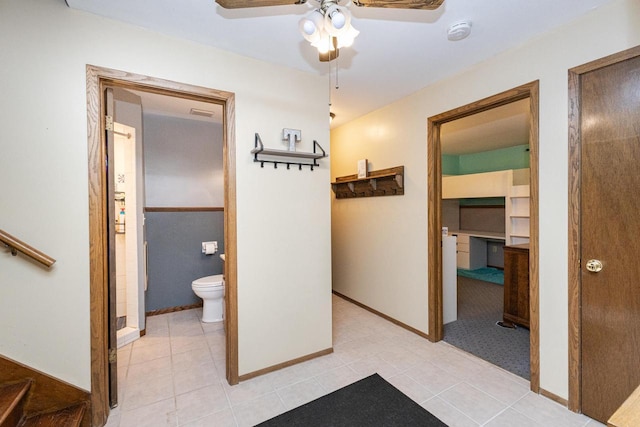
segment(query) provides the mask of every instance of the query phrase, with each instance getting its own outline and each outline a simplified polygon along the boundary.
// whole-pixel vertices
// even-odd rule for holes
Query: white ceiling
[[[222,123],[222,105],[175,97],[148,92],[126,89],[126,90],[135,94],[141,97],[144,114],[151,114],[169,116],[200,121],[204,121],[216,123]],[[191,113],[192,108],[204,112],[211,112],[213,117],[207,117]]]
[[[331,126],[337,126],[397,100],[441,79],[455,74],[498,53],[515,47],[536,36],[575,19],[592,9],[615,0],[447,0],[436,11],[360,8],[348,3],[353,15],[352,23],[360,32],[352,48],[342,49],[338,61],[339,89],[331,89],[331,111],[337,115]],[[318,4],[314,0],[302,5],[280,6],[230,10],[223,9],[212,0],[66,0],[69,6],[176,37],[194,41],[262,60],[322,75],[335,74],[335,69],[318,61],[317,53],[299,33],[297,22]],[[447,41],[447,26],[464,19],[472,21],[472,33],[467,39],[456,42]]]
[[[459,119],[442,125],[440,134],[442,154],[457,155],[500,149],[529,143],[530,116],[529,111],[529,99],[525,99]]]

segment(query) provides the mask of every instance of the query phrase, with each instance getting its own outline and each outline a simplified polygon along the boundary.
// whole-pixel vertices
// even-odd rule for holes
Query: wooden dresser
[[[529,328],[529,321],[530,317],[529,306],[529,244],[523,244],[507,246],[504,247],[504,294],[503,323],[507,326],[513,326],[513,323]]]

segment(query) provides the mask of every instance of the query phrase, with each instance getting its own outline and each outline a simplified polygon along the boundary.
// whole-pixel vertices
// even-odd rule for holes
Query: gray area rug
[[[497,326],[496,322],[502,320],[503,300],[503,286],[470,278],[458,276],[458,320],[444,325],[444,341],[452,345],[528,380],[530,379],[529,360],[530,353],[529,342],[529,330],[522,327],[511,329]]]
[[[303,427],[368,427],[372,426],[393,427],[419,426],[424,427],[447,427],[447,425],[394,387],[376,373],[368,377],[262,423],[257,426],[266,427],[297,426]]]

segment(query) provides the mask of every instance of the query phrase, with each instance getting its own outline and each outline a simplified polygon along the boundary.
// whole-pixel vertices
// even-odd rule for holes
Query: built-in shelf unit
[[[336,199],[364,197],[368,197],[398,195],[404,195],[404,166],[400,166],[391,168],[368,172],[367,177],[359,179],[357,174],[339,177],[332,184],[332,188],[335,194]]]
[[[509,238],[509,244],[514,245],[528,243],[530,235],[530,212],[529,208],[530,204],[529,185],[518,185],[510,187],[510,192],[508,196],[505,200],[505,215],[508,228],[505,229],[507,237]]]
[[[510,245],[528,243],[530,234],[529,189],[529,185],[520,185],[524,182],[528,182],[528,168],[519,170],[508,170],[464,175],[446,176],[442,177],[442,199],[451,199],[480,198],[505,197],[505,244]]]

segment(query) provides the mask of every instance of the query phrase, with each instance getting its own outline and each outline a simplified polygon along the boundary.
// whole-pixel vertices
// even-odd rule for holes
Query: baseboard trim
[[[541,388],[539,390],[539,394],[562,405],[566,407],[568,407],[568,400],[561,397],[555,394]]]
[[[0,356],[0,384],[5,383],[14,383],[29,378],[34,381],[25,404],[24,409],[25,414],[31,415],[43,412],[61,409],[82,402],[86,403],[86,410],[81,423],[81,427],[89,427],[91,424],[91,397],[90,393],[71,384],[1,355]]]
[[[141,330],[140,331],[140,337],[142,337],[146,335],[146,328]]]
[[[410,326],[393,318],[370,307],[357,301],[338,292],[333,290],[333,294],[368,311],[393,323],[409,331],[429,340],[430,340],[429,334],[425,333]]]
[[[171,307],[155,310],[149,311],[145,313],[147,317],[175,312],[187,310],[202,307],[204,303],[200,302],[194,304],[181,306]]]
[[[239,381],[243,381],[263,375],[272,372],[297,364],[319,357],[327,355],[333,353],[333,348],[331,347],[324,350],[294,359],[275,365],[252,372],[245,374],[239,376]]]

